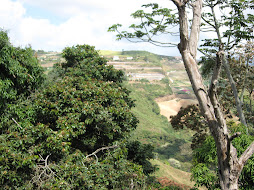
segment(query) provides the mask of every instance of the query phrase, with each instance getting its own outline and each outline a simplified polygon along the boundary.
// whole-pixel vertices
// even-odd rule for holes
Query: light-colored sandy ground
[[[186,107],[189,105],[193,104],[197,104],[198,103],[196,99],[193,96],[189,95],[173,95],[169,96],[160,98],[157,98],[156,101],[160,108],[160,114],[166,116],[170,121],[170,116],[175,115],[177,114],[181,107]]]
[[[52,66],[56,63],[54,62],[48,62],[50,63],[42,64],[40,65],[45,68],[54,67]]]

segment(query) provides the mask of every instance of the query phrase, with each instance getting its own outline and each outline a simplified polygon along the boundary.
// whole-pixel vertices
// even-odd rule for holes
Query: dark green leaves
[[[25,49],[14,47],[10,44],[7,33],[4,31],[0,30],[0,90],[0,116],[8,104],[14,103],[16,100],[22,96],[27,97],[37,88],[41,85],[44,80],[43,70],[41,66],[39,65],[38,60],[34,57],[33,52],[31,48],[23,48]]]
[[[94,47],[86,45],[79,45],[65,48],[63,52],[65,63],[58,63],[50,74],[51,80],[47,80],[47,85],[40,87],[43,78],[42,71],[33,55],[30,48],[25,49],[15,48],[8,43],[5,33],[1,33],[4,46],[0,50],[0,80],[0,103],[2,114],[0,118],[0,186],[6,189],[108,189],[128,188],[131,182],[137,190],[142,188],[145,178],[142,167],[127,160],[127,151],[123,142],[128,137],[130,132],[136,128],[138,120],[130,110],[135,105],[129,97],[129,91],[121,85],[124,78],[123,72],[106,65],[106,60],[100,57]],[[93,157],[85,157],[99,148],[109,146],[117,143],[117,148],[112,150],[106,148]]]

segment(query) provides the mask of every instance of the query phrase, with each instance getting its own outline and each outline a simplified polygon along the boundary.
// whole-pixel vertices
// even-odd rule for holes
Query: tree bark
[[[178,8],[180,31],[180,41],[178,48],[182,56],[183,61],[194,92],[198,100],[200,109],[207,121],[211,133],[215,141],[217,149],[218,165],[218,170],[221,189],[226,190],[238,190],[238,180],[244,165],[248,159],[254,152],[254,143],[245,151],[238,160],[237,151],[233,146],[231,142],[236,136],[229,136],[228,130],[225,119],[216,95],[216,85],[217,81],[223,61],[224,56],[221,46],[220,50],[217,54],[217,62],[214,68],[214,72],[209,91],[205,88],[202,77],[198,69],[196,58],[196,54],[198,45],[198,39],[200,31],[200,26],[202,7],[202,0],[197,0],[192,4],[193,12],[193,20],[189,37],[187,14],[185,9],[187,1],[176,0],[172,0]]]

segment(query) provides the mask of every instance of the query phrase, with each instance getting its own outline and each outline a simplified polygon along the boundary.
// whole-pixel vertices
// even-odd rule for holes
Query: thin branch
[[[231,141],[236,138],[240,136],[241,134],[241,132],[237,132],[235,133],[231,136],[230,136],[229,140]]]
[[[169,43],[165,43],[159,42],[152,40],[144,39],[140,39],[140,41],[136,41],[129,39],[131,38],[123,37],[130,42],[134,43],[138,43],[147,42],[152,44],[156,46],[163,47],[176,47],[177,45],[178,44]]]
[[[215,28],[217,35],[219,43],[222,44],[222,40],[220,32],[220,27],[217,19],[215,14],[214,7],[210,7],[212,12],[214,22],[215,26]]]
[[[206,20],[204,16],[201,16],[202,20],[212,27],[215,28],[215,24],[214,26],[210,21]]]
[[[118,148],[120,146],[114,145],[113,146],[103,147],[98,149],[92,153],[86,156],[86,159],[92,156],[95,156],[96,158],[96,162],[98,162],[98,158],[96,154],[101,151],[106,150]]]
[[[158,44],[158,45],[161,44],[163,48],[164,47],[176,47],[177,45],[178,44],[170,43],[165,42],[167,43],[165,43],[157,41],[151,39],[147,42],[149,42],[155,45]],[[171,45],[163,46],[167,44],[169,44]]]
[[[245,164],[250,157],[254,154],[254,142],[252,142],[252,143],[244,152],[239,159],[239,163],[241,164]]]
[[[21,128],[19,129],[23,129],[17,122],[13,117],[12,119],[18,126],[19,127]]]
[[[59,179],[64,180],[56,174],[50,167],[49,162],[48,164],[48,159],[51,154],[47,155],[45,159],[39,154],[40,160],[42,163],[37,164],[37,166],[35,168],[35,173],[33,177],[30,181],[29,184],[34,184],[40,188],[43,184],[49,182],[47,181],[54,180],[55,182],[55,177],[57,177]],[[70,187],[72,186],[65,181],[66,184]],[[52,164],[55,166],[57,165]]]
[[[145,27],[146,34],[149,39],[151,38],[147,29],[143,21],[142,16],[141,19],[142,24],[144,24],[144,29]]]

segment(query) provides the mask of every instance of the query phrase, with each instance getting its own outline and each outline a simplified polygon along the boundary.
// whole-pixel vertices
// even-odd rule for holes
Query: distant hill
[[[138,61],[155,62],[159,62],[163,59],[172,60],[176,61],[178,59],[175,57],[171,56],[159,55],[145,51],[129,50],[131,51],[115,51],[105,50],[101,50],[99,51],[100,55],[101,55],[107,58],[109,58],[109,61],[113,60],[114,56],[118,56],[119,58],[119,60],[127,60],[128,57],[129,59],[129,60]],[[134,59],[130,59],[131,57]]]
[[[176,106],[171,103],[167,103],[169,97],[173,96],[172,94],[178,95],[174,101],[181,104],[182,94],[187,97],[192,97],[192,93],[191,86],[181,59],[177,57],[158,55],[145,51],[118,51],[102,50],[98,52],[109,61],[107,64],[124,71],[128,80],[124,84],[131,92],[131,98],[136,101],[136,107],[131,111],[136,115],[140,122],[136,130],[132,132],[130,139],[133,140],[138,140],[144,143],[149,143],[154,145],[157,158],[152,162],[159,165],[162,169],[154,175],[162,177],[170,174],[175,175],[177,170],[172,169],[172,167],[168,166],[168,159],[173,158],[179,161],[181,166],[178,168],[189,172],[190,168],[191,152],[190,146],[191,140],[191,135],[189,131],[175,131],[168,120],[165,116],[160,115],[161,111],[159,105],[154,101],[160,99],[161,104],[162,103],[171,107]],[[35,53],[42,66],[48,69],[52,68],[54,63],[65,61],[61,57],[61,52],[47,52],[41,51]],[[194,185],[190,181],[189,173],[185,180],[180,180],[180,178],[169,177],[173,180],[190,186]],[[180,170],[179,176],[183,175]],[[161,171],[167,171],[167,173],[163,172]]]

